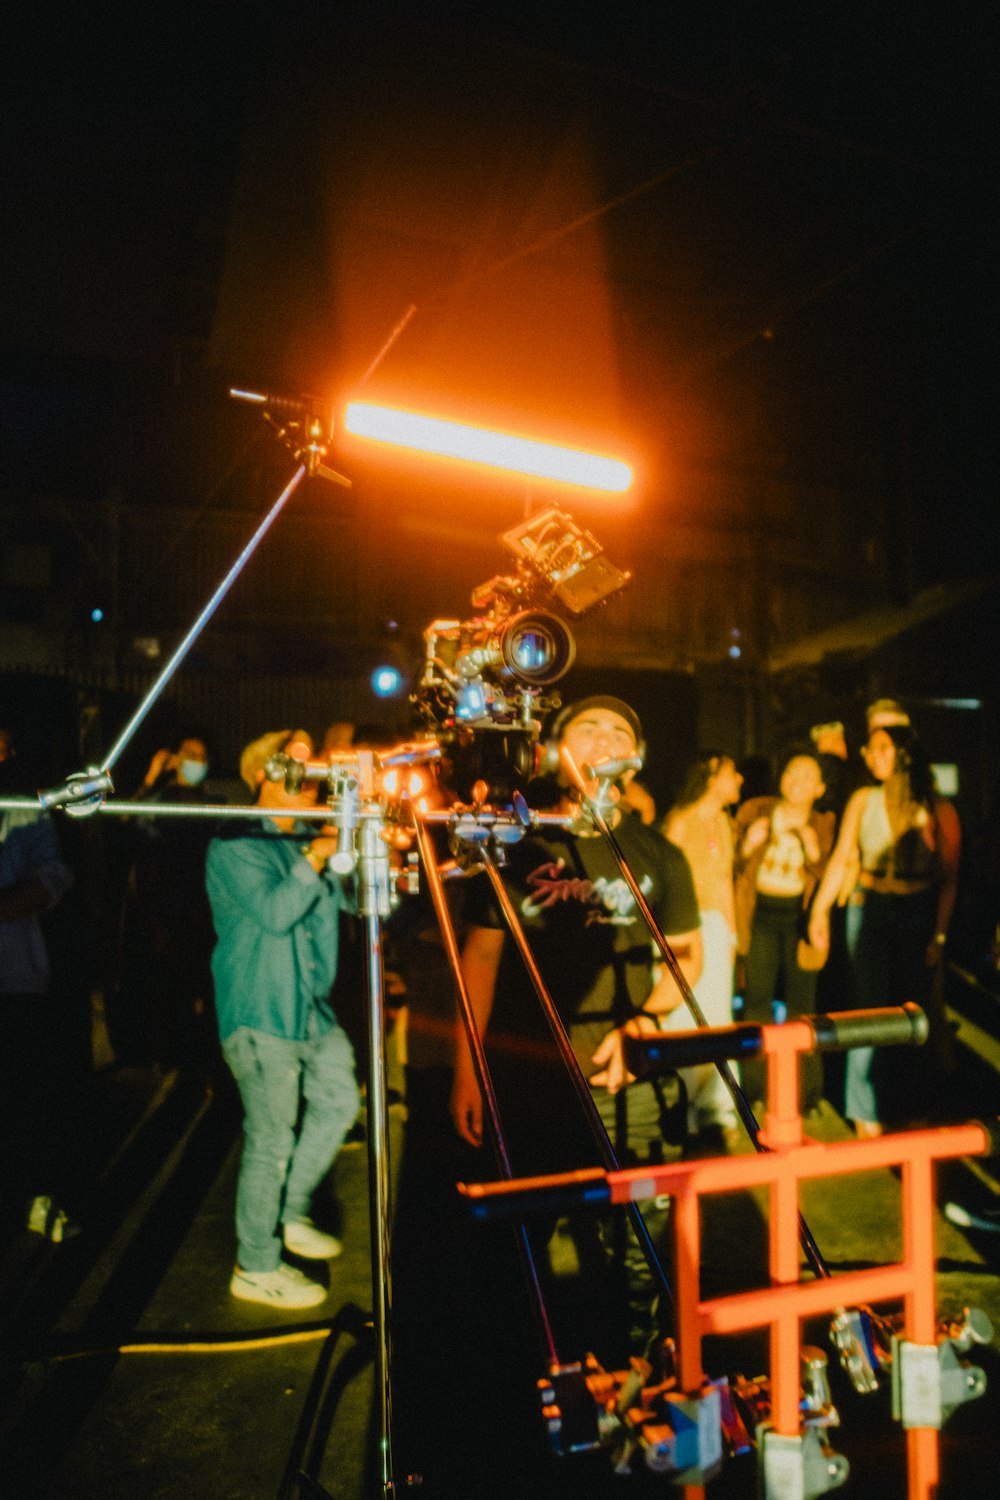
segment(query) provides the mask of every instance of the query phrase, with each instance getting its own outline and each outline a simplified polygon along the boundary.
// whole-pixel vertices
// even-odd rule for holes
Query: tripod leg
[[[463,974],[457,940],[433,846],[424,819],[416,812],[415,825],[418,847],[426,881],[455,983],[457,997],[489,1123],[491,1138],[501,1175],[509,1181],[513,1175],[494,1089],[482,1041]],[[533,1308],[550,1367],[560,1363],[555,1343],[551,1321],[544,1298],[536,1260],[525,1224],[519,1223],[517,1227],[518,1248],[531,1291]]]
[[[617,1170],[620,1164],[589,1085],[581,1070],[565,1028],[536,963],[514,905],[504,885],[498,869],[488,850],[483,848],[479,852],[500,910],[521,957],[541,1005],[561,1058],[571,1080],[606,1169]],[[626,1212],[650,1271],[668,1305],[673,1309],[674,1301],[671,1286],[638,1204],[628,1203]]]

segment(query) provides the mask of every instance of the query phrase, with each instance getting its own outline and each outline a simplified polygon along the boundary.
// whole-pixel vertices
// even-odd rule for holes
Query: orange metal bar
[[[606,1177],[612,1203],[625,1203],[663,1194],[727,1192],[769,1185],[790,1168],[799,1180],[853,1174],[912,1162],[922,1157],[930,1161],[962,1155],[982,1155],[990,1149],[985,1126],[972,1122],[960,1125],[889,1134],[877,1138],[833,1143],[809,1142],[785,1152],[768,1152],[752,1157],[729,1157],[622,1169],[604,1174],[599,1170],[522,1179],[510,1185],[514,1192],[535,1185],[549,1186]],[[491,1191],[508,1185],[490,1184]]]
[[[798,1145],[803,1141],[802,1123],[798,1110],[798,1079],[797,1054],[810,1050],[813,1044],[813,1032],[806,1022],[801,1021],[764,1028],[763,1037],[768,1079],[768,1110],[765,1121],[764,1140],[773,1149],[786,1148]]]
[[[680,1381],[683,1391],[696,1392],[703,1383],[701,1340],[706,1333],[733,1333],[770,1325],[771,1424],[775,1432],[791,1437],[800,1434],[801,1319],[841,1307],[902,1298],[907,1340],[922,1344],[936,1343],[933,1216],[935,1160],[984,1153],[989,1145],[985,1128],[976,1124],[904,1133],[837,1145],[804,1143],[798,1105],[798,1055],[812,1046],[812,1031],[804,1022],[764,1028],[764,1048],[768,1063],[768,1107],[762,1137],[770,1150],[754,1158],[729,1158],[607,1173],[612,1202],[626,1202],[665,1192],[673,1195]],[[807,1282],[800,1281],[798,1194],[800,1180],[822,1178],[897,1165],[902,1168],[903,1258],[898,1264]],[[769,1262],[772,1286],[752,1293],[700,1301],[700,1194],[764,1186],[769,1188]],[[907,1431],[908,1500],[933,1500],[939,1477],[938,1433],[923,1427]],[[697,1500],[704,1490],[685,1487],[686,1500]]]
[[[764,1143],[779,1153],[778,1160],[786,1160],[784,1153],[803,1144],[802,1125],[798,1109],[797,1052],[812,1045],[812,1031],[802,1022],[783,1027],[770,1027],[763,1034],[768,1076],[768,1105],[764,1129]],[[800,1322],[794,1306],[784,1297],[777,1304],[770,1326],[771,1423],[776,1433],[796,1437],[800,1429],[799,1410]],[[799,1283],[798,1177],[788,1170],[779,1172],[769,1187],[769,1266],[773,1286],[782,1290]]]
[[[912,1275],[903,1264],[892,1264],[872,1269],[848,1273],[821,1280],[771,1287],[715,1299],[699,1306],[699,1319],[703,1332],[720,1335],[736,1333],[765,1326],[787,1311],[801,1319],[811,1318],[839,1307],[904,1299],[912,1289]]]
[[[696,1394],[704,1384],[701,1344],[705,1334],[730,1334],[768,1326],[770,1330],[772,1428],[779,1434],[796,1437],[800,1431],[801,1319],[847,1307],[902,1299],[906,1340],[922,1345],[936,1345],[934,1217],[934,1163],[944,1158],[986,1154],[991,1148],[986,1128],[978,1123],[911,1131],[842,1143],[816,1143],[804,1139],[798,1108],[798,1055],[812,1046],[812,1029],[804,1022],[763,1028],[768,1068],[768,1106],[762,1138],[769,1149],[753,1157],[727,1157],[605,1172],[577,1172],[489,1185],[493,1197],[543,1184],[548,1187],[606,1180],[611,1203],[624,1204],[663,1194],[672,1196],[679,1349],[678,1374],[682,1390]],[[902,1172],[903,1254],[899,1263],[814,1280],[800,1281],[798,1200],[799,1182],[899,1166]],[[700,1294],[700,1195],[767,1187],[770,1201],[769,1246],[770,1287],[702,1302]],[[908,1500],[933,1500],[939,1473],[938,1431],[922,1428],[907,1431]],[[704,1489],[687,1485],[686,1500],[698,1500]]]
[[[913,1288],[905,1301],[905,1325],[907,1338],[918,1344],[933,1345],[936,1341],[936,1305],[934,1295],[933,1178],[931,1161],[924,1157],[902,1163],[904,1262],[913,1267]],[[911,1496],[921,1500],[936,1493],[940,1473],[938,1437],[936,1429],[912,1428],[907,1431],[907,1454]]]
[[[912,1428],[907,1431],[908,1492],[910,1500],[933,1500],[937,1494],[940,1473],[938,1432],[934,1429],[924,1428]]]
[[[680,1388],[687,1392],[698,1390],[704,1375],[701,1362],[700,1229],[700,1215],[697,1191],[687,1191],[678,1195],[672,1206],[675,1253],[675,1288],[678,1323],[679,1367]]]

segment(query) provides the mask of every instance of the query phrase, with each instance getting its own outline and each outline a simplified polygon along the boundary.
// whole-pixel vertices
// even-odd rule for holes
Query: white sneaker
[[[273,1306],[300,1309],[316,1306],[327,1297],[327,1289],[303,1275],[298,1269],[282,1263],[276,1270],[265,1272],[253,1272],[235,1268],[230,1285],[230,1293],[239,1299]]]
[[[996,1210],[987,1210],[982,1213],[974,1212],[957,1203],[949,1201],[944,1207],[944,1215],[952,1223],[963,1228],[971,1228],[990,1233],[1000,1233],[1000,1213]]]
[[[304,1217],[288,1221],[283,1226],[283,1238],[285,1247],[292,1253],[307,1259],[331,1259],[341,1255],[343,1247],[341,1241],[334,1236],[319,1229],[310,1218]]]

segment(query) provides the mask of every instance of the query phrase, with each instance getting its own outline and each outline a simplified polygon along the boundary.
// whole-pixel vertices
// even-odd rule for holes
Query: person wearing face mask
[[[209,757],[205,741],[196,735],[181,740],[175,750],[161,748],[153,756],[142,783],[136,794],[136,800],[177,800],[163,796],[173,788],[197,788],[205,780],[209,767]]]
[[[215,1049],[210,1020],[212,992],[209,960],[214,939],[210,910],[204,888],[205,855],[214,829],[210,819],[139,817],[131,821],[126,834],[131,841],[119,923],[119,965],[116,992],[108,1013],[109,1035],[118,1060],[169,1067],[191,1063],[202,1069],[210,1066]],[[154,804],[202,805],[211,800],[203,787],[210,763],[206,741],[198,734],[183,736],[175,747],[156,751],[133,800]]]

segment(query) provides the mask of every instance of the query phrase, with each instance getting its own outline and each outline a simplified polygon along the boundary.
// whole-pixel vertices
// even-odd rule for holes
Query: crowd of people
[[[674,803],[661,818],[639,776],[624,775],[612,818],[620,846],[710,1025],[791,1018],[815,1011],[918,1001],[931,1018],[933,1045],[918,1070],[889,1055],[856,1048],[848,1057],[843,1112],[862,1136],[931,1112],[936,1079],[954,1064],[940,985],[959,868],[960,831],[954,805],[937,793],[920,737],[900,703],[879,699],[868,711],[862,775],[853,775],[842,724],[824,723],[782,756],[773,792],[741,799],[743,778],[735,755],[719,748],[697,756]],[[207,818],[131,818],[119,849],[120,892],[106,1005],[111,1048],[120,1059],[173,1066],[226,1064],[243,1108],[243,1143],[236,1199],[234,1297],[281,1307],[316,1306],[326,1291],[285,1259],[326,1259],[340,1253],[339,1240],[314,1218],[313,1196],[358,1116],[357,1036],[343,1019],[351,1004],[337,963],[353,929],[351,880],[333,872],[337,831],[297,816],[316,801],[315,781],[291,791],[264,771],[269,757],[315,753],[306,731],[281,731],[253,741],[239,762],[244,794],[265,816],[217,827]],[[733,1149],[739,1129],[732,1099],[714,1067],[686,1068],[672,1081],[628,1083],[622,1039],[641,1030],[690,1030],[695,1021],[659,955],[605,841],[579,817],[572,780],[557,770],[544,805],[566,814],[567,826],[531,830],[507,849],[505,880],[612,1148],[622,1162],[671,1159],[694,1137]],[[0,815],[0,991],[3,1000],[4,1138],[18,1167],[3,1208],[27,1204],[30,1228],[58,1239],[69,1227],[50,1126],[60,1113],[43,1088],[52,1024],[44,922],[73,882],[49,814],[34,812]],[[563,1169],[598,1159],[522,964],[485,878],[456,883],[463,972],[519,1173]],[[406,1073],[411,1171],[425,1148],[446,1176],[460,1160],[464,1176],[485,1164],[482,1100],[442,948],[427,903],[404,904],[386,928],[393,1010]],[[597,695],[564,708],[549,733],[577,767],[643,752],[643,729],[631,704]],[[135,797],[151,806],[212,801],[206,740],[190,733],[156,754]],[[632,1245],[621,1254],[621,1353],[641,1351],[657,1333],[656,1290],[643,1255]],[[801,1111],[815,1111],[825,1091],[820,1060],[811,1056],[801,1069]],[[0,732],[0,782],[15,788],[16,745]],[[330,725],[320,754],[359,744],[350,725]],[[755,1106],[765,1098],[763,1070],[748,1062],[741,1083]],[[668,1207],[648,1211],[654,1239]],[[590,1263],[612,1259],[610,1238]]]

